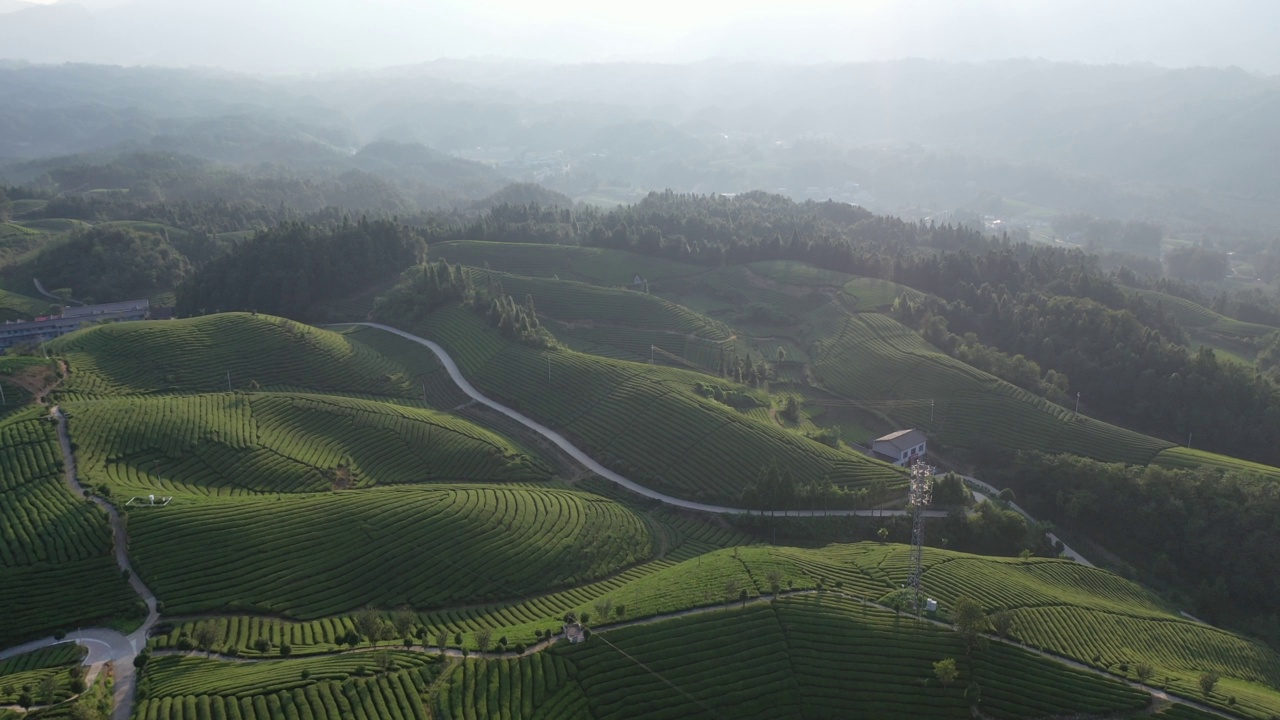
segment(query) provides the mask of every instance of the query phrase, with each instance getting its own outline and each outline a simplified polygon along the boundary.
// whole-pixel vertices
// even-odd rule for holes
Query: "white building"
[[[923,432],[915,429],[908,429],[895,432],[876,439],[872,444],[872,451],[879,458],[896,465],[906,466],[923,457],[926,451],[926,437]]]

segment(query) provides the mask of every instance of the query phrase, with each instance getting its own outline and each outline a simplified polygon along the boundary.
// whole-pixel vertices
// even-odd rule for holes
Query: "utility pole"
[[[547,377],[549,383],[551,380],[551,360],[549,352],[547,354]]]
[[[930,403],[931,412],[930,417],[930,424],[932,424],[934,420],[934,405],[935,401],[931,398]]]
[[[3,388],[3,384],[0,384],[0,404],[7,405],[7,401],[4,394]]]
[[[1193,431],[1189,431],[1188,437],[1187,448],[1191,450],[1191,444]]]
[[[1081,394],[1078,390],[1075,408],[1075,415],[1078,415],[1079,406]]]
[[[228,369],[226,376],[228,387],[228,391],[229,393],[233,392],[232,387],[230,374]]]
[[[427,393],[425,383],[424,381],[422,384],[423,397],[423,401],[424,405],[428,404],[427,397]]]

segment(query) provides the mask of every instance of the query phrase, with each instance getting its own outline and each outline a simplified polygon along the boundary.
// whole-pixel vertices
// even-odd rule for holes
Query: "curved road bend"
[[[446,351],[437,343],[384,324],[366,322],[348,324],[370,327],[392,333],[430,349],[442,363],[452,379],[464,393],[474,400],[516,421],[543,436],[587,468],[608,480],[636,494],[680,508],[716,514],[759,514],[764,511],[708,504],[686,500],[664,494],[633,481],[607,468],[576,447],[560,434],[515,410],[488,398],[472,386]],[[870,517],[907,515],[905,510],[862,510],[839,509],[835,510],[783,510],[787,516],[798,517],[831,516],[861,516]],[[947,517],[947,511],[925,511],[925,517]]]

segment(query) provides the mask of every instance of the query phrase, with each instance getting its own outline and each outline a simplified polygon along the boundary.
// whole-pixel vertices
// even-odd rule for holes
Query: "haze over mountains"
[[[1265,0],[1229,0],[1213,3],[1143,0],[1129,2],[980,0],[961,4],[931,0],[837,2],[814,0],[787,3],[710,1],[693,4],[662,0],[638,7],[583,4],[569,0],[542,2],[435,0],[425,3],[391,0],[169,2],[162,0],[59,0],[49,3],[0,0],[0,57],[42,62],[79,62],[218,67],[257,72],[290,73],[409,64],[445,57],[508,57],[566,62],[631,60],[685,62],[713,57],[809,63],[881,60],[911,57],[971,61],[1019,57],[1093,63],[1152,63],[1166,67],[1237,66],[1251,72],[1280,73],[1280,63],[1267,34],[1280,23],[1280,7]]]

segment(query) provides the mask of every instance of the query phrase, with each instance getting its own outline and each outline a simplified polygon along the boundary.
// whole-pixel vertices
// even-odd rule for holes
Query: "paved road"
[[[716,514],[743,514],[780,513],[793,517],[838,516],[859,516],[870,517],[907,515],[905,510],[855,510],[847,509],[825,510],[820,509],[764,511],[702,503],[669,496],[633,481],[605,467],[568,441],[564,436],[515,410],[485,396],[469,383],[453,360],[441,346],[434,342],[387,325],[367,322],[350,324],[371,327],[392,333],[428,348],[436,355],[458,387],[473,400],[518,422],[549,440],[577,461],[600,476],[637,494],[675,507]],[[925,517],[947,517],[947,511],[925,511]]]
[[[980,501],[985,501],[992,497],[998,496],[1000,491],[991,485],[975,478],[961,475],[962,480],[971,487],[971,489]],[[1096,566],[1064,543],[1062,556],[1089,567]],[[1035,522],[1034,518],[1014,502],[1009,502],[1008,505],[1014,510],[1022,515],[1030,522]],[[1060,538],[1055,534],[1051,532],[1046,534],[1051,543],[1061,542]]]

